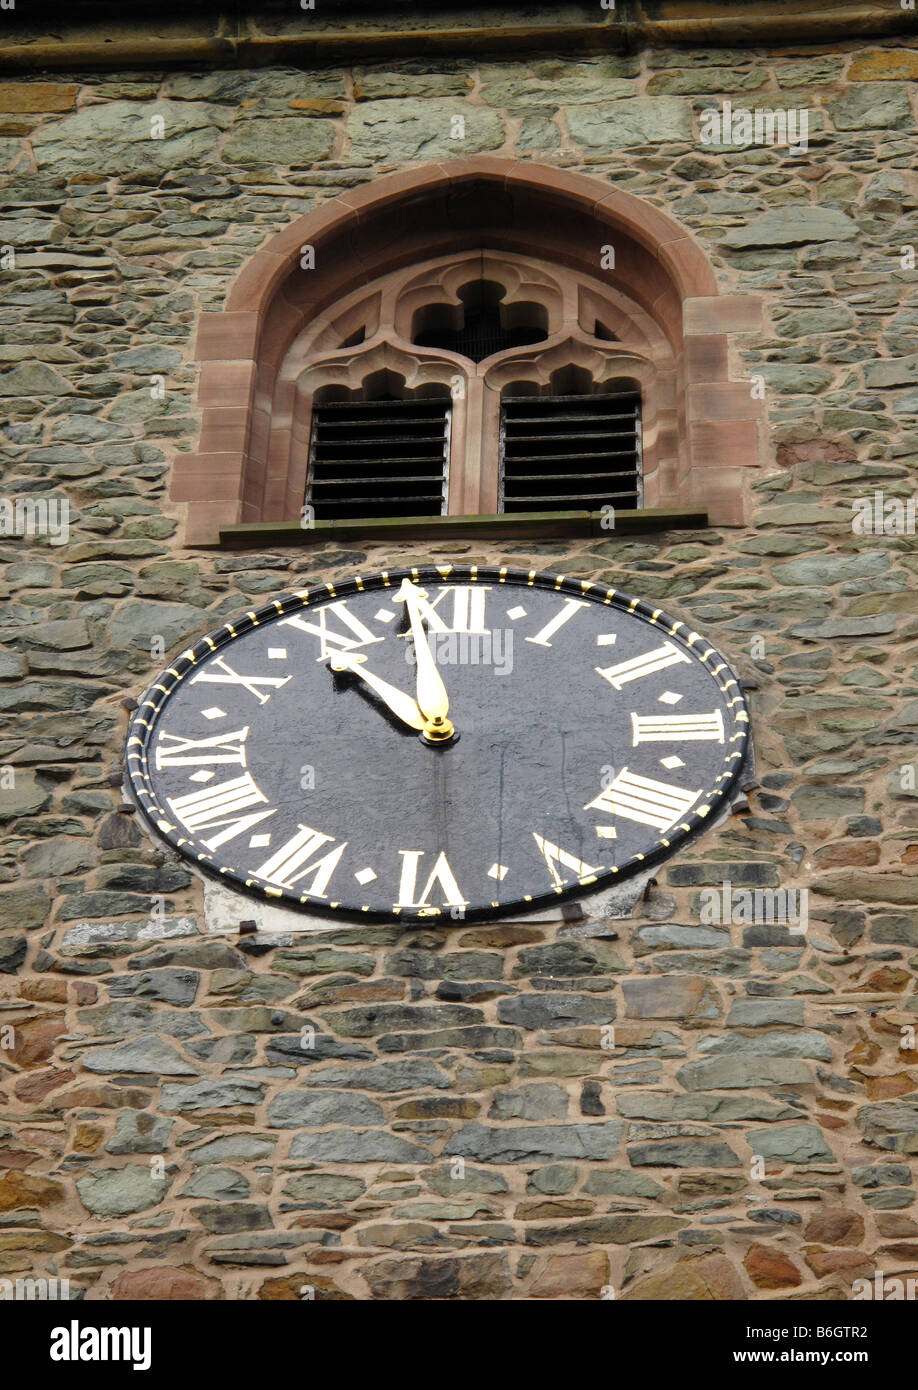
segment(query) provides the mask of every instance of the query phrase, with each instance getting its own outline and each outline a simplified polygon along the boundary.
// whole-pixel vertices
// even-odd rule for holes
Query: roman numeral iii
[[[631,716],[634,747],[642,743],[677,740],[684,741],[711,740],[724,743],[724,729],[722,712],[718,711],[697,715],[640,716],[633,712]]]
[[[595,809],[654,827],[662,832],[669,829],[683,817],[701,794],[700,790],[690,791],[661,782],[639,776],[624,768],[593,802],[589,803],[584,809]]]

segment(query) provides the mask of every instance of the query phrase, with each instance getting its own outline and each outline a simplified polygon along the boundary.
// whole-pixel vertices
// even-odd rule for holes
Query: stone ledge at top
[[[559,45],[595,51],[651,45],[709,44],[754,46],[773,40],[781,43],[913,33],[913,14],[877,0],[837,0],[828,11],[823,0],[664,0],[650,7],[645,0],[631,0],[623,23],[624,0],[616,11],[570,3],[541,9],[512,3],[471,5],[458,13],[434,14],[424,7],[387,14],[376,5],[360,8],[356,0],[348,13],[329,21],[278,3],[270,15],[267,5],[251,5],[230,14],[227,7],[214,5],[210,14],[157,18],[153,33],[148,17],[114,22],[105,18],[105,44],[95,35],[101,24],[85,12],[50,33],[24,16],[0,50],[0,70],[136,68],[194,62],[245,66],[298,59],[322,61],[353,54],[362,60],[408,53],[468,51],[478,53],[510,48],[559,52]]]

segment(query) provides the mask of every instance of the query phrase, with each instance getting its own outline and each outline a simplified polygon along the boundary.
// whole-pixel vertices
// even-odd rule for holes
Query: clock
[[[475,919],[519,914],[608,887],[670,855],[705,826],[730,798],[745,759],[750,721],[737,676],[708,640],[646,602],[602,585],[537,571],[444,565],[381,573],[299,590],[228,622],[183,653],[145,692],[132,719],[126,747],[127,790],[154,833],[199,869],[260,900],[318,914],[362,920]]]

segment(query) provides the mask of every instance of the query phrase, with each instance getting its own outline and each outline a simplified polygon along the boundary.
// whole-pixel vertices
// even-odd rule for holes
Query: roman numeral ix
[[[155,754],[155,765],[157,770],[170,767],[192,765],[235,764],[244,768],[246,759],[245,742],[249,732],[249,725],[241,729],[197,740],[164,732],[160,737]]]

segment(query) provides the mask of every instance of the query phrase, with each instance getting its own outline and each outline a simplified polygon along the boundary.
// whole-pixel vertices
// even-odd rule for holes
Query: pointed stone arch
[[[409,168],[374,180],[326,202],[270,239],[244,266],[234,282],[223,311],[201,314],[196,351],[201,367],[198,398],[203,414],[198,451],[176,458],[171,496],[187,505],[186,543],[217,544],[221,527],[267,519],[297,519],[299,506],[288,476],[291,453],[275,444],[284,411],[294,409],[278,382],[286,352],[305,327],[330,325],[340,300],[402,268],[473,248],[533,257],[578,274],[598,278],[638,306],[666,339],[675,365],[679,423],[662,472],[667,491],[655,505],[704,507],[717,524],[741,524],[745,470],[760,461],[760,403],[752,399],[748,382],[729,381],[729,335],[758,329],[762,306],[757,296],[719,296],[714,270],[699,243],[668,214],[591,176],[529,163],[485,156]]]

